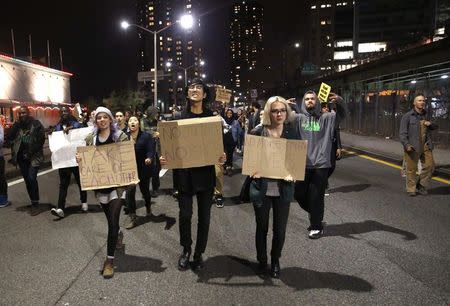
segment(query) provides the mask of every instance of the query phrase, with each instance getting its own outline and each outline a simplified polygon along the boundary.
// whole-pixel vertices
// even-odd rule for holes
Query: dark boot
[[[178,261],[178,268],[180,271],[184,271],[188,269],[189,265],[189,262],[191,251],[190,249],[185,248],[181,254]]]
[[[194,254],[194,258],[192,263],[191,268],[195,271],[201,270],[203,267],[204,266],[202,256],[201,254]]]
[[[280,276],[280,267],[279,260],[277,259],[272,259],[271,264],[271,271],[270,273],[272,278],[279,278]]]

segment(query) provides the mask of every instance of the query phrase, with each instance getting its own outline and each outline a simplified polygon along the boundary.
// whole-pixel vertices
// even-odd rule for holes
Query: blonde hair
[[[286,118],[285,122],[289,122],[292,121],[293,116],[291,108],[288,103],[283,97],[279,96],[271,96],[267,101],[265,105],[264,110],[263,116],[261,121],[262,125],[266,126],[270,126],[271,124],[270,113],[271,115],[271,105],[276,102],[283,103],[286,109]]]

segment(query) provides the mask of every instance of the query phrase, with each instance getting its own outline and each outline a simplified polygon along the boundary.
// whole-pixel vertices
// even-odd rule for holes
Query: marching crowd
[[[345,115],[342,97],[332,93],[326,103],[320,103],[315,92],[308,90],[300,101],[275,96],[268,99],[263,108],[255,101],[248,110],[240,109],[236,112],[231,108],[211,110],[209,103],[210,90],[201,79],[193,79],[185,89],[186,107],[180,112],[173,115],[175,119],[199,118],[211,116],[221,116],[223,125],[223,154],[217,157],[216,165],[173,170],[173,190],[179,206],[179,230],[181,250],[177,265],[179,270],[193,269],[197,270],[203,268],[203,256],[207,245],[212,205],[223,208],[223,175],[231,175],[233,171],[233,154],[243,154],[245,133],[265,137],[308,140],[306,160],[305,179],[297,182],[289,175],[283,179],[268,179],[255,172],[245,179],[241,194],[253,204],[256,224],[255,241],[260,273],[269,272],[272,277],[278,278],[281,272],[280,263],[291,202],[296,201],[309,215],[308,238],[319,239],[324,233],[324,202],[329,176],[333,173],[337,159],[342,155],[339,133],[339,122]],[[62,131],[67,134],[72,129],[91,126],[92,130],[86,138],[86,146],[98,146],[125,141],[134,141],[140,190],[144,199],[147,216],[152,215],[151,198],[158,196],[160,169],[168,163],[161,151],[157,124],[160,119],[158,108],[150,107],[143,114],[117,111],[114,115],[108,108],[100,106],[81,122],[71,115],[69,107],[62,107],[60,121],[50,132]],[[433,167],[431,138],[429,132],[437,127],[425,118],[425,96],[417,95],[414,100],[414,108],[403,117],[400,133],[407,164],[407,191],[409,195],[426,194]],[[27,107],[20,107],[19,118],[8,135],[11,145],[12,163],[20,168],[31,203],[31,216],[39,213],[39,191],[37,172],[42,161],[45,133],[43,125],[31,116]],[[102,273],[106,279],[114,276],[114,251],[122,246],[123,233],[119,226],[122,205],[128,215],[124,228],[131,229],[137,225],[136,206],[136,185],[117,188],[107,188],[95,190],[95,195],[105,214],[108,226],[107,243],[107,254]],[[50,212],[59,218],[64,218],[66,197],[72,173],[79,187],[81,211],[88,212],[87,193],[81,189],[79,167],[58,169],[60,181],[58,203]],[[5,161],[1,153],[0,164],[0,208],[9,205],[4,169]],[[269,224],[270,209],[273,209],[273,236],[270,257],[270,268],[268,268],[267,239]],[[192,231],[193,197],[196,197],[198,220],[195,247],[193,247]],[[416,177],[417,164],[420,159],[425,166],[420,177]],[[4,133],[0,125],[0,140],[3,147]],[[76,154],[77,163],[81,162],[81,155]]]

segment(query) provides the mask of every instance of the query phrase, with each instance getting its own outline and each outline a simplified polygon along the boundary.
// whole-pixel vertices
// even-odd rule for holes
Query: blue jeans
[[[31,161],[24,159],[22,159],[18,158],[17,162],[25,182],[27,191],[32,204],[38,204],[39,202],[39,188],[37,178],[38,167],[34,167],[31,165]]]

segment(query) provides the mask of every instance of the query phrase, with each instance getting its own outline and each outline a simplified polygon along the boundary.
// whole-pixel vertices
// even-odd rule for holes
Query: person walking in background
[[[245,134],[248,123],[247,117],[245,111],[242,109],[238,109],[237,113],[238,119],[237,118],[240,128],[240,132],[238,136],[237,150],[235,151],[239,154],[243,154],[243,149],[245,137]]]
[[[29,109],[25,106],[21,106],[19,110],[19,119],[12,127],[8,136],[8,140],[12,144],[11,151],[13,164],[17,164],[19,167],[25,182],[27,191],[31,202],[31,209],[30,213],[33,217],[41,212],[38,207],[39,201],[39,187],[37,179],[38,170],[43,160],[43,147],[45,140],[45,135],[44,128],[39,120],[34,119],[30,114]]]
[[[257,102],[252,102],[251,107],[253,111],[253,113],[251,113],[249,117],[248,130],[250,131],[258,125],[261,121],[261,105]]]
[[[263,274],[267,269],[267,236],[269,224],[270,209],[273,208],[273,234],[271,256],[271,268],[270,273],[273,278],[279,278],[280,274],[280,265],[279,260],[283,248],[289,212],[290,204],[294,197],[294,183],[292,177],[286,177],[284,180],[280,179],[261,178],[257,173],[254,173],[250,185],[250,198],[254,207],[256,223],[256,232],[255,236],[257,255],[257,259],[259,263],[259,269]],[[293,117],[292,111],[284,98],[275,96],[268,99],[264,109],[264,115],[261,124],[253,129],[249,134],[267,137],[294,139],[298,139],[297,131],[293,126],[289,124]],[[272,158],[278,158],[276,155]]]
[[[227,125],[230,127],[224,135],[223,138],[224,146],[227,159],[224,166],[225,168],[224,174],[231,175],[233,170],[233,155],[241,129],[239,123],[236,118],[235,114],[231,108],[226,110],[224,119]]]
[[[128,131],[127,121],[124,115],[121,111],[119,111],[115,113],[115,117],[117,124],[118,128],[124,132],[127,133]]]
[[[8,188],[6,179],[5,174],[5,161],[3,153],[4,135],[4,131],[3,124],[0,124],[0,208],[6,207],[7,206],[11,204],[8,200]]]
[[[87,192],[82,190],[80,181],[79,166],[63,168],[58,169],[60,181],[58,203],[58,208],[51,208],[51,213],[56,216],[60,218],[64,218],[65,214],[64,212],[65,208],[67,193],[70,183],[72,173],[75,178],[77,184],[79,188],[80,195],[81,209],[84,213],[88,211],[87,196]],[[70,113],[69,107],[62,106],[60,110],[60,120],[53,129],[54,132],[61,131],[68,134],[71,129],[75,129],[82,128],[82,124],[77,121]]]
[[[128,137],[134,141],[135,152],[139,181],[140,190],[145,202],[146,212],[146,216],[151,216],[151,195],[149,189],[150,178],[152,171],[151,167],[155,154],[155,140],[147,133],[141,131],[139,121],[136,116],[131,116],[128,122],[129,132]],[[131,185],[127,190],[126,199],[129,219],[126,223],[125,228],[128,229],[134,228],[137,224],[136,207],[135,192],[136,194],[136,185]]]
[[[413,107],[410,111],[403,115],[400,126],[399,134],[401,143],[404,149],[404,159],[406,163],[406,191],[409,196],[414,196],[418,193],[425,196],[428,192],[427,190],[434,170],[433,145],[431,137],[431,131],[439,127],[427,119],[427,113],[425,109],[426,103],[426,99],[423,94],[419,94],[414,97]],[[417,174],[419,160],[422,163],[422,169],[419,176]]]
[[[104,188],[95,190],[95,194],[105,214],[108,224],[107,253],[107,257],[104,263],[102,272],[103,278],[112,278],[114,275],[114,259],[115,249],[123,247],[123,234],[120,230],[119,224],[121,208],[126,196],[125,188]],[[96,146],[105,145],[118,142],[128,141],[127,135],[117,128],[114,122],[113,116],[110,110],[105,107],[97,107],[95,114],[95,129],[86,138],[86,146]],[[76,159],[79,164],[81,161],[81,156],[77,152]]]
[[[161,147],[159,139],[159,133],[157,130],[158,121],[159,117],[159,109],[153,106],[149,106],[146,110],[146,116],[140,120],[140,126],[141,130],[149,134],[154,138],[156,146],[155,149],[155,155],[153,159],[154,161],[151,174],[152,188],[151,197],[158,197],[158,193],[160,186],[160,180],[159,173],[161,169],[161,165],[159,159],[161,152]]]

